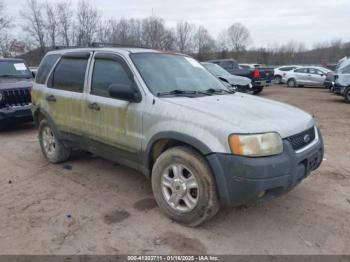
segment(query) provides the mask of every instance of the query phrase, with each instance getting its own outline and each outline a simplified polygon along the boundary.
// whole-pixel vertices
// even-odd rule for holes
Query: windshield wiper
[[[210,95],[219,94],[223,93],[223,92],[231,94],[235,93],[236,92],[232,90],[218,89],[211,88],[204,91],[199,92],[202,94],[206,94]]]
[[[195,91],[191,91],[181,90],[175,89],[177,90],[174,90],[166,92],[158,92],[157,95],[158,97],[162,96],[173,95],[195,95],[199,92]]]

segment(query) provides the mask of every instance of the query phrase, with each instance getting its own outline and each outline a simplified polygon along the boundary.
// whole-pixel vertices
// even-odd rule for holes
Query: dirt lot
[[[350,254],[350,105],[345,104],[343,99],[330,94],[325,89],[290,89],[282,87],[269,87],[261,96],[286,102],[304,109],[315,115],[324,136],[326,153],[322,167],[289,194],[271,201],[257,204],[249,208],[231,209],[224,209],[210,222],[199,228],[187,228],[173,222],[163,215],[154,202],[149,181],[137,172],[85,153],[78,153],[69,162],[62,165],[51,165],[44,160],[39,147],[35,128],[31,125],[25,125],[0,133],[0,250],[2,254],[181,254],[185,253],[200,254]]]

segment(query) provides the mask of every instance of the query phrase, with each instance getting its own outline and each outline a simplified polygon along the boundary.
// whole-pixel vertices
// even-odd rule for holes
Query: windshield
[[[218,65],[209,63],[203,63],[203,65],[208,71],[217,76],[222,76],[229,75],[231,74],[224,69]]]
[[[175,90],[188,91],[194,91],[198,92],[205,91],[209,89],[222,89],[227,90],[227,88],[216,78],[211,74],[198,62],[195,59],[181,55],[160,53],[137,53],[129,55],[151,92],[155,95],[161,93],[170,92]]]
[[[26,77],[24,78],[32,77],[32,75],[30,71],[24,63],[20,61],[0,61],[0,77]]]

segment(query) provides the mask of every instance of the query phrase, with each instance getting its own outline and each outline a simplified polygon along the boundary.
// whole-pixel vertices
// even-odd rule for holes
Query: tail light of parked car
[[[253,73],[253,78],[258,79],[259,79],[261,75],[259,70],[255,70]]]

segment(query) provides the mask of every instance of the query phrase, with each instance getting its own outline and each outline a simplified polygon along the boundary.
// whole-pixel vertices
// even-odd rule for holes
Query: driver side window
[[[117,84],[121,85],[132,86],[132,81],[130,75],[122,64],[122,63],[116,60],[105,59],[97,58],[95,60],[94,67],[92,75],[91,90],[91,94],[94,95],[106,97],[110,97],[108,90],[109,86],[113,84]]]

